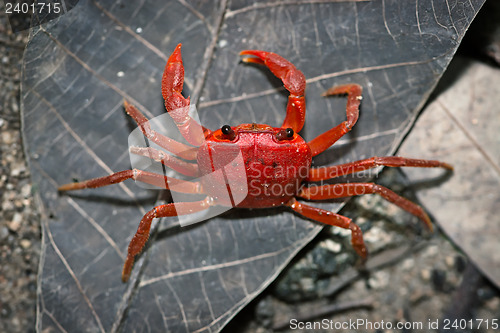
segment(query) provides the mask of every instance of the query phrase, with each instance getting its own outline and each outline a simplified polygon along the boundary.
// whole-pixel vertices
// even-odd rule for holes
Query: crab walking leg
[[[310,206],[299,202],[293,198],[286,205],[299,214],[313,220],[333,226],[335,226],[351,230],[351,244],[359,256],[365,259],[367,255],[367,250],[363,240],[362,230],[351,219],[341,215],[315,207]]]
[[[139,147],[131,146],[129,149],[130,152],[137,155],[147,157],[153,160],[161,163],[173,170],[187,176],[194,177],[199,176],[199,169],[197,164],[193,163],[186,162],[168,154],[164,153],[164,152],[151,147]]]
[[[126,170],[114,173],[110,175],[79,182],[71,183],[60,186],[57,190],[62,192],[67,191],[77,190],[91,188],[96,188],[119,183],[128,179],[132,179],[139,181],[165,189],[170,189],[177,192],[185,193],[204,194],[200,183],[182,180],[162,175],[136,169],[131,170]]]
[[[452,166],[446,163],[435,160],[414,159],[394,156],[390,156],[386,157],[373,157],[366,159],[344,164],[326,167],[311,168],[309,175],[306,180],[309,181],[320,181],[358,172],[377,167],[377,166],[398,167],[413,167],[430,168],[441,167],[449,170],[453,170]]]
[[[149,119],[144,116],[136,107],[124,100],[124,106],[126,111],[133,119],[138,125],[142,132],[148,139],[157,144],[166,150],[171,152],[176,155],[184,159],[189,160],[196,160],[196,150],[192,147],[176,141],[165,136],[153,130],[150,126]]]
[[[347,120],[311,140],[308,144],[311,148],[312,156],[315,156],[321,153],[327,149],[343,136],[350,131],[357,121],[359,116],[359,107],[362,96],[362,86],[355,84],[345,84],[347,85],[335,86],[329,89],[322,96],[329,96],[347,94],[347,104],[346,108]]]
[[[204,200],[193,202],[186,202],[165,204],[155,207],[144,215],[135,234],[129,244],[128,249],[128,253],[124,265],[122,273],[122,281],[127,282],[130,276],[134,264],[135,256],[141,253],[149,237],[152,220],[155,218],[178,216],[177,211],[187,212],[184,214],[189,214],[198,212],[207,209],[214,204],[212,198],[207,196]]]
[[[302,188],[299,192],[297,196],[304,199],[311,200],[321,200],[339,198],[368,194],[378,194],[386,200],[394,204],[422,220],[432,232],[433,228],[430,219],[421,206],[414,203],[407,199],[400,196],[386,187],[373,183],[340,183],[338,184],[334,184],[319,186],[314,186],[306,188]]]
[[[306,111],[304,94],[306,85],[305,75],[300,71],[291,63],[282,57],[274,53],[256,50],[245,50],[240,53],[240,55],[250,55],[255,57],[243,58],[242,62],[262,64],[268,67],[271,72],[283,81],[284,86],[290,93],[288,100],[286,117],[281,127],[284,128],[291,128],[297,133],[302,129],[305,119],[305,111]]]
[[[183,98],[182,93],[184,78],[184,68],[181,53],[181,44],[178,44],[168,60],[162,78],[162,95],[165,101],[165,107],[176,124],[184,138],[191,144],[199,147],[203,142],[206,135],[210,134],[210,130],[203,127],[188,115],[190,102],[190,98]]]

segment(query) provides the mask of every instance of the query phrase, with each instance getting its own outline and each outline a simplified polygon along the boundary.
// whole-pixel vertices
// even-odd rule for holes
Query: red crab
[[[421,219],[432,230],[430,219],[421,207],[384,187],[373,183],[345,183],[311,186],[310,182],[317,182],[369,169],[377,166],[402,167],[438,167],[453,169],[450,165],[439,161],[393,157],[375,157],[335,166],[311,168],[312,157],[322,153],[353,128],[358,118],[360,102],[362,98],[362,87],[356,84],[349,84],[333,87],[325,92],[324,96],[347,95],[347,120],[306,143],[298,133],[304,125],[305,115],[305,102],[304,95],[306,84],[305,76],[291,63],[277,54],[256,50],[244,50],[240,54],[246,56],[242,61],[266,65],[272,73],[282,80],[289,94],[285,120],[280,128],[262,124],[242,124],[234,127],[226,125],[214,131],[202,127],[188,115],[189,99],[182,96],[184,69],[181,57],[181,44],[179,44],[169,58],[164,71],[162,81],[162,94],[165,100],[165,106],[184,137],[192,146],[175,141],[152,130],[146,117],[136,108],[128,103],[124,103],[127,113],[133,118],[147,138],[178,157],[166,154],[152,148],[135,149],[134,153],[154,158],[186,176],[198,176],[211,173],[215,170],[228,165],[231,160],[222,157],[216,161],[212,156],[217,151],[219,156],[232,155],[235,146],[242,154],[246,174],[243,180],[248,190],[239,204],[220,198],[217,194],[221,187],[231,190],[223,178],[205,182],[176,181],[175,191],[187,193],[206,194],[205,199],[200,201],[166,204],[155,207],[144,215],[134,236],[129,244],[127,256],[121,277],[124,282],[129,279],[135,258],[142,250],[149,236],[151,223],[154,218],[177,216],[178,212],[192,213],[204,210],[216,205],[247,208],[264,208],[284,205],[308,219],[351,230],[351,243],[358,255],[365,259],[367,253],[361,230],[350,218],[299,202],[297,198],[308,200],[320,200],[347,197],[355,195],[375,193]],[[136,169],[118,172],[104,177],[59,186],[59,191],[95,188],[121,182],[129,178],[169,189],[166,176]],[[194,135],[195,129],[202,128],[204,139]],[[226,175],[232,171],[230,166],[225,168]]]

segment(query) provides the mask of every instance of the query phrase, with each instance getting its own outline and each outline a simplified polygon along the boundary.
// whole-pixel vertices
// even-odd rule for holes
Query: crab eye
[[[225,125],[221,127],[221,131],[229,140],[233,140],[234,139],[236,135],[233,129],[229,125]]]
[[[279,131],[276,135],[277,140],[281,141],[282,140],[289,140],[293,138],[294,134],[294,132],[292,128],[287,128]]]

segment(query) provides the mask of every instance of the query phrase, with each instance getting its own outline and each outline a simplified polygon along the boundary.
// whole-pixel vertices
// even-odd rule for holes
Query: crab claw
[[[162,95],[165,101],[165,107],[176,124],[184,138],[192,145],[199,146],[204,142],[205,134],[211,132],[198,124],[189,114],[190,97],[184,98],[182,94],[184,79],[184,68],[181,53],[181,44],[178,45],[170,56],[165,67],[162,79]]]
[[[168,59],[162,78],[162,95],[164,99],[167,111],[175,110],[173,109],[189,106],[189,96],[187,99],[183,97],[181,93],[183,88],[184,76],[184,68],[181,53],[181,44],[178,45]]]
[[[242,58],[242,61],[249,63],[265,64],[270,69],[272,73],[283,81],[285,87],[292,95],[301,96],[304,94],[306,83],[304,74],[300,71],[290,62],[277,54],[270,52],[255,50],[245,50],[239,53],[242,55],[250,55],[255,57]]]
[[[268,67],[273,74],[282,80],[284,86],[290,93],[287,109],[287,114],[283,124],[282,125],[283,128],[292,128],[295,132],[299,132],[303,127],[305,119],[305,102],[304,95],[306,84],[306,80],[304,74],[295,67],[292,63],[275,53],[257,50],[245,50],[239,53],[245,56],[254,56],[242,58],[242,62],[262,64]]]

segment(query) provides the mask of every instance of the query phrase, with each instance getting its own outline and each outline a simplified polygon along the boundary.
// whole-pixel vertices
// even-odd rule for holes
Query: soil
[[[31,191],[30,175],[23,150],[21,133],[20,110],[20,90],[22,62],[24,49],[28,39],[28,35],[26,31],[15,34],[11,31],[2,3],[0,13],[0,173],[0,196],[1,200],[0,223],[0,332],[34,332],[38,264],[40,255],[40,221]]]

